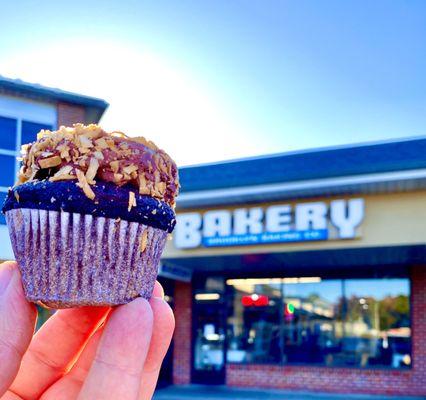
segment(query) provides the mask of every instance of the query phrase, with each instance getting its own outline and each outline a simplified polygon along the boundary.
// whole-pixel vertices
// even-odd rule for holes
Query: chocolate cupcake
[[[40,131],[35,142],[22,147],[22,164],[18,182],[9,192],[3,209],[8,225],[13,249],[21,271],[24,289],[28,300],[53,308],[63,308],[90,305],[116,305],[126,303],[139,296],[150,299],[157,274],[159,262],[168,234],[172,232],[175,224],[174,206],[179,187],[177,167],[170,157],[151,142],[141,138],[130,138],[120,132],[107,133],[98,126],[77,124],[70,128],[61,127],[58,131]]]

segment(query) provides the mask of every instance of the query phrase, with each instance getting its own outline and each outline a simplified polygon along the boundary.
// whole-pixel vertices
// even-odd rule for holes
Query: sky
[[[132,135],[144,135],[166,150],[181,165],[194,164],[310,148],[426,135],[426,2],[419,0],[334,1],[330,0],[203,0],[150,1],[134,0],[110,1],[13,1],[0,0],[0,75],[103,98],[111,104],[100,123],[108,130],[120,130]]]

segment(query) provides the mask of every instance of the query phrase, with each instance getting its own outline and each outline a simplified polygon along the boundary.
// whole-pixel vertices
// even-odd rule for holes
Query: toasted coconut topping
[[[72,127],[62,127],[56,131],[42,130],[37,136],[36,142],[22,146],[22,159],[23,165],[19,173],[18,184],[38,179],[38,177],[48,177],[50,181],[54,181],[78,179],[78,184],[90,198],[94,198],[94,194],[90,186],[99,181],[113,182],[119,186],[129,184],[137,188],[140,194],[151,196],[166,202],[173,207],[179,190],[179,183],[177,167],[171,158],[154,144],[142,137],[131,138],[118,131],[107,133],[98,126],[93,124],[89,125],[76,124]],[[39,174],[42,169],[47,171]]]
[[[145,229],[140,237],[139,248],[139,250],[142,254],[145,250],[147,245],[147,239],[148,233],[147,229]]]
[[[99,162],[97,158],[93,157],[90,159],[89,166],[89,167],[86,172],[85,176],[89,184],[93,184],[95,183],[94,179],[96,175],[97,171],[99,167]]]
[[[131,191],[129,192],[129,196],[128,211],[130,212],[132,207],[136,207],[137,206],[135,194],[135,193]]]
[[[87,197],[93,200],[95,198],[95,194],[92,189],[91,189],[89,184],[87,181],[86,177],[82,171],[77,169],[76,172],[78,180],[77,186],[81,187]]]
[[[71,175],[72,170],[73,172],[73,167],[69,165],[65,165],[51,177],[48,179],[53,182],[56,181],[77,179],[77,175]]]
[[[39,159],[39,161],[38,162],[41,169],[45,169],[55,167],[61,164],[61,157],[59,156],[55,156],[51,157],[53,153],[49,153],[47,156],[48,158]],[[42,154],[42,156],[46,156],[44,155]]]

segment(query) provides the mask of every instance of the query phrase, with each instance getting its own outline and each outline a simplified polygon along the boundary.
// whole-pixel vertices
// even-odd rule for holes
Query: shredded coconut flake
[[[132,207],[136,207],[136,200],[135,193],[131,191],[129,193],[128,210],[128,212],[130,212]]]
[[[89,184],[95,184],[94,179],[98,170],[99,166],[99,162],[97,158],[92,157],[90,160],[88,169],[85,175],[87,180]]]
[[[71,179],[76,179],[76,176],[70,174],[73,169],[73,167],[68,165],[63,167],[58,171],[57,171],[53,177],[49,178],[50,181],[66,180]]]
[[[88,183],[86,178],[84,174],[81,170],[76,170],[77,177],[79,182],[78,181],[77,186],[81,187],[83,191],[88,198],[92,200],[95,198],[95,194]]]
[[[145,250],[147,245],[147,239],[148,233],[147,229],[145,229],[142,234],[140,238],[139,249],[139,250],[142,254]]]
[[[40,159],[39,162],[40,167],[43,169],[49,168],[57,166],[61,164],[61,158],[58,156],[55,156],[47,158],[44,159]]]

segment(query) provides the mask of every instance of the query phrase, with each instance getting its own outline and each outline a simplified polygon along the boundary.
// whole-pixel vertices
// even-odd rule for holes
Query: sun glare
[[[5,76],[18,78],[28,81],[103,98],[111,104],[101,122],[106,129],[126,131],[131,135],[144,135],[152,139],[161,147],[167,149],[180,165],[213,161],[259,153],[259,145],[248,139],[243,127],[231,118],[231,112],[220,107],[220,101],[210,94],[207,87],[191,79],[190,73],[177,70],[175,66],[151,52],[147,50],[125,47],[118,43],[81,41],[77,39],[18,54],[1,63],[0,69]]]

